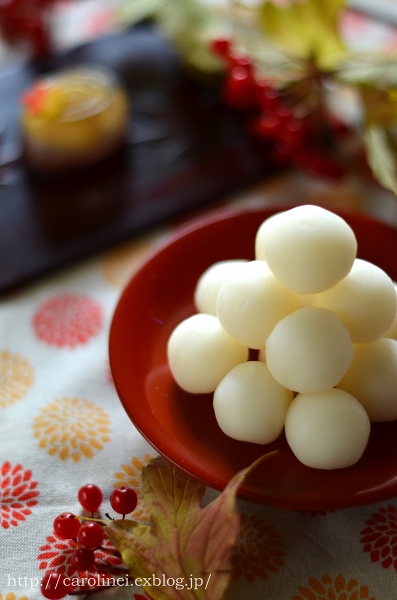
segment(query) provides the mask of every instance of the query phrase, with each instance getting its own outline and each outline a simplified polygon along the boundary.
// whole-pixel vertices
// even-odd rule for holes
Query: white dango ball
[[[376,341],[390,328],[396,315],[396,293],[392,280],[383,270],[367,261],[356,259],[351,270],[347,276],[334,287],[324,292],[314,296],[314,306],[326,308],[337,314],[348,329],[353,343],[367,343]]]
[[[263,362],[250,361],[239,365],[232,369],[219,384],[214,393],[214,405],[215,415],[220,427],[225,434],[237,440],[261,444],[273,442],[282,432],[287,410],[293,398],[293,393],[276,382]]]
[[[326,309],[311,307],[300,309],[278,322],[266,341],[266,362],[273,377],[283,386],[294,391],[304,393],[314,393],[327,390],[333,387],[340,381],[352,362],[354,350],[348,331],[337,315]]]
[[[397,418],[397,340],[383,338],[372,343],[356,345],[352,363],[346,374],[339,383],[337,387],[354,395],[363,406],[367,412],[371,421],[389,421]]]
[[[223,285],[219,293],[217,301],[217,315],[223,328],[233,337],[238,340],[244,345],[254,349],[264,348],[266,339],[278,321],[299,308],[299,296],[280,283],[271,272],[266,262],[262,261],[252,261],[242,267],[238,276]]]
[[[397,340],[397,313],[396,311],[396,315],[390,327],[386,332],[383,337],[390,338]],[[397,285],[394,281],[393,283],[396,293],[396,300],[397,298]]]
[[[274,214],[268,218],[262,223],[257,231],[255,239],[255,256],[256,260],[266,261],[265,244],[266,232],[271,224],[271,220],[277,216],[282,212]]]
[[[287,441],[294,454],[301,462],[307,466],[320,469],[335,469],[348,467],[356,463],[361,457],[367,444],[370,432],[370,422],[367,414],[360,403],[350,394],[338,389],[333,389],[313,394],[300,394],[295,397],[287,412],[285,424],[285,432]]]
[[[199,312],[210,314],[216,316],[216,303],[219,292],[224,283],[233,279],[240,273],[241,266],[246,264],[248,260],[229,260],[215,263],[208,268],[201,276],[197,282],[194,294],[194,303]]]
[[[329,211],[317,206],[306,205],[297,207],[274,216],[269,222],[264,233],[264,253],[269,266],[274,275],[287,287],[300,294],[312,294],[321,292],[335,285],[348,274],[356,257],[357,245],[355,236],[349,225],[340,217]]]
[[[193,393],[210,393],[214,391],[222,379],[232,368],[248,359],[249,350],[226,333],[221,326],[217,318],[211,315],[203,314],[196,314],[181,322],[173,331],[168,341],[167,349],[168,361],[173,377],[180,387],[186,391]]]

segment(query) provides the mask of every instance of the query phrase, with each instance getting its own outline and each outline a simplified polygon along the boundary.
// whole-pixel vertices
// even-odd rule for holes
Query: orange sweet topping
[[[21,98],[21,102],[27,109],[32,115],[37,115],[44,111],[49,90],[42,82],[38,82],[29,90],[24,93]]]
[[[48,87],[44,82],[38,82],[21,96],[21,102],[26,108],[28,113],[32,116],[40,116],[51,120],[57,117],[62,111],[64,104],[64,93],[60,89]]]

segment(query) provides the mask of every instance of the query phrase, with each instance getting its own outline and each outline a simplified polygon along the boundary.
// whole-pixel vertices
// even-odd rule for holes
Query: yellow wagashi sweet
[[[43,168],[55,168],[59,166],[80,166],[92,163],[102,158],[114,150],[120,143],[124,135],[128,112],[128,101],[124,90],[118,85],[110,72],[94,67],[77,67],[70,70],[50,75],[36,82],[22,97],[22,123],[25,141],[25,153],[29,164]]]

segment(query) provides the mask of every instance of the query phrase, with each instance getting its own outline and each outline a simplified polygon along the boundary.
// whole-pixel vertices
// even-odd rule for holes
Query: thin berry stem
[[[111,555],[112,556],[116,556],[116,555],[117,549],[116,552],[112,549],[107,547],[101,546],[100,546],[95,549],[101,550],[106,553]]]

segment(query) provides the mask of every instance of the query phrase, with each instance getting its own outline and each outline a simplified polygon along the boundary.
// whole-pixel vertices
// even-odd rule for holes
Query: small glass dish
[[[128,98],[113,72],[102,66],[90,65],[78,65],[74,67],[48,74],[36,80],[31,87],[25,91],[21,99],[22,105],[21,121],[23,134],[24,158],[27,167],[35,173],[49,173],[68,172],[74,169],[79,169],[99,163],[115,153],[124,144],[128,115]]]

